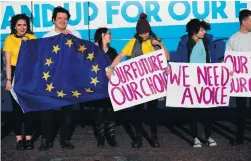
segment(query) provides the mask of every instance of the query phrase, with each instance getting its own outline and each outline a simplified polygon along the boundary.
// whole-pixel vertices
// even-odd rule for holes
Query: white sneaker
[[[206,144],[211,147],[213,146],[217,146],[217,144],[215,140],[213,140],[210,136],[207,140]]]
[[[202,145],[199,139],[198,138],[194,138],[193,145],[194,148],[198,148],[202,147]]]

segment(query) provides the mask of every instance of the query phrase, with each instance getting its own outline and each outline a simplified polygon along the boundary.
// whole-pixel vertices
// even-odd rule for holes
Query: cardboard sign
[[[166,98],[166,106],[179,107],[189,107],[204,108],[222,106],[229,106],[229,80],[231,76],[226,64],[220,63],[211,64],[189,63],[170,63],[170,73],[168,77],[167,93]]]
[[[166,66],[167,68],[167,63],[165,55],[163,50],[159,50],[154,52],[134,58],[127,61],[123,62],[116,66],[114,70],[114,74],[110,80],[108,89],[110,98],[113,106],[114,111],[117,111],[143,103],[166,96],[166,91],[167,77],[165,71]]]

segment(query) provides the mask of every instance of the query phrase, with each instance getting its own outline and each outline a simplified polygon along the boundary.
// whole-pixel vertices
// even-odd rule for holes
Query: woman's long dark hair
[[[11,21],[11,27],[10,25],[11,30],[11,34],[15,34],[15,36],[17,32],[15,28],[17,21],[21,20],[21,19],[26,21],[27,26],[27,30],[26,33],[33,34],[33,32],[31,30],[30,22],[30,18],[25,14],[18,14],[12,17],[10,23]]]
[[[105,35],[109,29],[105,27],[101,27],[103,28],[98,28],[95,33],[94,36],[94,42],[98,43],[98,46],[101,48],[99,49],[103,49],[103,43],[102,36],[103,32]],[[109,47],[109,44],[108,45]]]
[[[152,38],[160,41],[160,40],[151,30],[149,33],[149,38],[151,35]],[[135,38],[141,42],[143,42],[142,38],[140,37],[138,33],[137,32],[134,36],[134,38]]]

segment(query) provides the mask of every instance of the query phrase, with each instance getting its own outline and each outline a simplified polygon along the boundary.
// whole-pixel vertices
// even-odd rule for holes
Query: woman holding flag
[[[22,41],[30,40],[32,39],[36,39],[36,38],[33,34],[30,27],[30,20],[28,16],[24,14],[18,14],[14,16],[13,16],[10,22],[11,22],[11,33],[5,40],[3,50],[5,52],[6,62],[6,75],[7,79],[6,84],[6,90],[10,91],[11,89],[12,91],[12,83],[18,58],[19,51]],[[19,150],[26,150],[24,149],[30,150],[34,148],[34,146],[31,140],[31,138],[33,131],[33,126],[32,113],[28,112],[29,113],[24,113],[19,105],[11,95],[12,104],[13,110],[13,126],[16,137],[17,142],[16,149]],[[24,120],[24,124],[25,138],[23,138],[22,133],[22,120]]]

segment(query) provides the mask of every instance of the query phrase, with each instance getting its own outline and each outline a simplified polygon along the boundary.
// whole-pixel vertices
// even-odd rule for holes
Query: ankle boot
[[[34,145],[32,141],[33,140],[26,140],[25,149],[29,150],[33,150],[34,149]]]
[[[97,121],[95,125],[96,130],[97,134],[97,138],[98,142],[97,147],[104,147],[105,142],[104,129],[105,123],[103,122],[99,122]]]
[[[157,133],[153,133],[151,136],[151,138],[150,145],[154,148],[159,148],[160,146],[160,145],[157,139]]]
[[[136,139],[133,141],[132,146],[134,148],[139,148],[143,146],[142,141],[142,135],[138,134],[136,134]]]
[[[41,151],[47,151],[48,149],[53,147],[53,142],[50,141],[46,139],[42,139],[41,142],[39,149]]]
[[[106,129],[105,127],[106,133],[106,139],[108,144],[112,147],[118,147],[118,144],[115,138],[115,133],[114,135],[115,131],[115,122],[113,121],[107,121],[105,125],[106,125]]]
[[[98,136],[97,138],[98,142],[97,147],[104,147],[105,143],[105,137],[103,136]]]
[[[61,148],[66,149],[74,149],[75,148],[74,145],[69,141],[71,140],[65,140],[60,142]]]
[[[25,150],[25,145],[23,140],[19,140],[16,144],[16,150]]]

